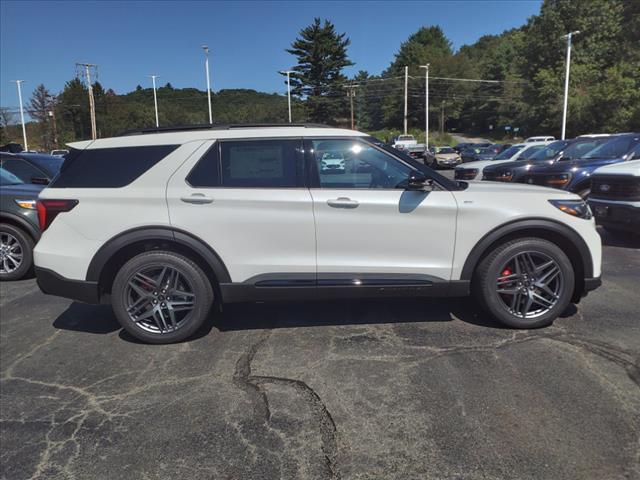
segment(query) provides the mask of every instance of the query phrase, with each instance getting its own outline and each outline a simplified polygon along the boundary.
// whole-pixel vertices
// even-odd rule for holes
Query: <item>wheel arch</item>
[[[38,228],[37,228],[26,220],[17,215],[13,214],[9,212],[0,212],[0,223],[4,223],[9,224],[22,230],[28,235],[29,235],[34,242],[38,241],[40,237],[40,232]]]
[[[201,266],[214,285],[219,295],[219,283],[227,283],[231,281],[229,273],[220,256],[209,246],[196,236],[175,228],[160,226],[135,228],[122,233],[108,240],[93,257],[88,268],[86,277],[87,281],[97,282],[101,297],[110,294],[113,282],[118,271],[128,260],[141,253],[148,251],[164,249],[185,255]]]
[[[553,220],[542,218],[527,218],[513,221],[497,227],[485,235],[473,248],[467,258],[463,267],[460,279],[471,281],[477,266],[484,256],[502,243],[518,238],[533,237],[545,239],[559,246],[568,256],[573,266],[575,273],[575,283],[572,301],[576,302],[580,299],[585,288],[585,277],[593,277],[593,264],[590,251],[586,243],[576,231],[564,224]]]

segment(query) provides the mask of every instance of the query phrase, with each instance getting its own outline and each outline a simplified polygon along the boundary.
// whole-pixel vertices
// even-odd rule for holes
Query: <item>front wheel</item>
[[[214,297],[211,282],[201,268],[191,260],[181,255],[167,251],[151,251],[140,254],[125,263],[116,276],[112,289],[112,307],[122,327],[134,337],[147,343],[162,344],[181,341],[191,336],[202,326],[210,312]]]
[[[546,240],[537,238],[524,238],[511,241],[497,247],[479,264],[473,280],[475,296],[486,310],[499,321],[514,328],[537,328],[551,324],[566,308],[570,302],[574,287],[575,276],[572,264],[564,252],[555,244]]]

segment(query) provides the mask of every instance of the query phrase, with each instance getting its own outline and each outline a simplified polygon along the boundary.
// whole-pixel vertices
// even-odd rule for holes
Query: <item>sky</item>
[[[440,25],[455,49],[474,42],[483,35],[494,34],[524,24],[529,16],[539,13],[541,0],[467,1],[265,1],[250,2],[234,1],[48,1],[44,2],[0,0],[0,106],[18,107],[16,86],[10,80],[23,79],[23,99],[26,104],[34,88],[41,82],[54,93],[61,91],[65,83],[76,75],[76,61],[97,64],[98,81],[119,93],[131,91],[139,84],[147,88],[152,84],[148,74],[160,75],[159,84],[170,82],[175,88],[192,87],[206,89],[202,44],[209,44],[212,87],[214,91],[227,88],[249,88],[261,91],[284,93],[287,86],[277,72],[295,65],[295,58],[285,52],[301,29],[311,23],[316,16],[329,19],[334,23],[338,32],[346,32],[351,41],[348,53],[355,66],[344,69],[347,76],[366,69],[370,74],[378,74],[390,64],[401,43],[422,26]]]

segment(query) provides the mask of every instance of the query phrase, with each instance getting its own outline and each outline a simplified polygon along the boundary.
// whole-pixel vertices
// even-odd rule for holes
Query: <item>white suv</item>
[[[40,195],[38,209],[43,235],[34,252],[39,287],[45,292],[91,303],[110,302],[122,326],[138,339],[155,343],[175,342],[190,336],[204,323],[212,307],[231,302],[348,297],[433,296],[466,296],[473,290],[482,305],[499,321],[518,329],[549,325],[566,307],[600,284],[601,245],[589,208],[576,194],[535,186],[451,181],[420,163],[360,132],[303,125],[283,126],[237,126],[145,132],[74,144],[58,177]],[[344,169],[327,172],[320,166],[327,157],[344,159]]]

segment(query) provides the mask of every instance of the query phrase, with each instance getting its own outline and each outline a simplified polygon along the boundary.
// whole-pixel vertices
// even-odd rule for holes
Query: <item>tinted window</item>
[[[128,185],[178,147],[177,145],[164,145],[158,146],[127,147],[79,150],[72,149],[61,169],[59,176],[55,178],[51,186],[58,188],[116,188]]]
[[[517,160],[526,160],[532,157],[537,153],[541,151],[545,148],[543,145],[541,145],[529,147],[524,151],[523,151]]]
[[[10,158],[8,159],[3,159],[1,165],[5,169],[19,178],[25,183],[31,183],[33,177],[42,177],[44,174],[33,166],[21,159]]]
[[[574,158],[579,158],[585,154],[592,150],[598,146],[609,141],[612,137],[602,137],[598,138],[584,140],[579,140],[573,143],[567,147],[563,153],[563,157]]]
[[[51,177],[55,176],[59,171],[64,160],[63,158],[59,157],[49,156],[34,156],[29,158],[31,162],[32,162],[45,172]]]
[[[379,150],[370,145],[354,140],[312,140],[312,154],[316,162],[321,188],[368,189],[385,189],[404,188],[411,168],[386,153]]]
[[[206,152],[189,174],[186,179],[189,184],[194,187],[216,187],[220,185],[219,162],[219,144],[216,143]]]
[[[258,140],[256,141],[233,141],[221,143],[221,187],[290,188],[300,186],[303,179],[301,170],[302,162],[298,161],[300,140]]]
[[[502,152],[495,157],[494,160],[504,160],[509,159],[517,153],[523,148],[524,148],[524,144],[520,146],[513,146]]]
[[[20,178],[0,167],[0,186],[16,185],[23,184]]]
[[[538,151],[529,158],[530,160],[539,161],[549,160],[555,157],[568,143],[568,141],[560,140],[561,141],[556,141],[548,145],[541,150]]]
[[[583,158],[589,159],[590,158],[617,158],[621,157],[631,150],[638,140],[638,137],[626,136],[628,137],[620,137],[601,145],[583,156]]]

